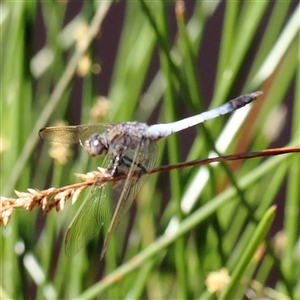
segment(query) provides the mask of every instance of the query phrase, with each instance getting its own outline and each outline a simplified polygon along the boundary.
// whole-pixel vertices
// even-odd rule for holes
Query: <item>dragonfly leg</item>
[[[120,160],[120,165],[123,165],[129,168],[130,168],[133,162],[133,161],[130,157],[126,156],[122,156],[122,158]],[[139,163],[134,162],[134,166],[135,165],[139,168],[140,168],[141,173],[143,174],[147,173],[147,171],[145,167]]]
[[[121,158],[119,155],[115,157],[112,169],[111,170],[111,175],[115,175],[117,170],[117,168],[120,164]]]

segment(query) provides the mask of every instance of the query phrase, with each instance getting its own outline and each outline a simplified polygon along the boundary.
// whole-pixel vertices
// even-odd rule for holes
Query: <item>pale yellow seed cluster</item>
[[[218,271],[209,273],[206,280],[205,279],[205,283],[209,292],[212,293],[216,293],[217,295],[221,295],[222,291],[223,291],[230,281],[230,277],[227,269],[224,268]]]
[[[112,106],[110,101],[105,97],[101,96],[99,96],[96,101],[94,105],[91,110],[91,117],[94,123],[100,120],[107,115]]]
[[[72,152],[68,144],[54,143],[55,142],[51,143],[51,147],[49,150],[49,156],[53,158],[57,164],[58,163],[59,165],[63,165],[67,163],[68,159],[72,154]]]

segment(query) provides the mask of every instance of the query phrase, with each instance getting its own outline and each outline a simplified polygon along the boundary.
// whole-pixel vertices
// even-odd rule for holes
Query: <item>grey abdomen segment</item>
[[[240,96],[216,108],[199,114],[176,122],[165,124],[158,124],[150,126],[148,130],[149,138],[151,140],[156,140],[160,138],[168,136],[172,133],[180,131],[196,125],[202,123],[206,121],[231,112],[240,108],[250,103],[258,97],[263,92],[256,92]]]

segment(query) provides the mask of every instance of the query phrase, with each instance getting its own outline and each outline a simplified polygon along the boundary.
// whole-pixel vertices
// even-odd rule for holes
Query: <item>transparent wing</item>
[[[109,243],[112,235],[116,229],[120,221],[126,212],[127,212],[141,187],[143,185],[149,174],[146,174],[138,178],[132,176],[135,171],[141,171],[141,166],[146,169],[150,169],[154,166],[157,159],[157,145],[153,142],[146,140],[147,141],[142,141],[135,151],[125,152],[125,156],[131,158],[132,160],[130,168],[127,169],[128,173],[127,178],[113,190],[113,197],[117,202],[112,219],[109,226],[105,239],[101,254],[101,258],[103,258]],[[123,166],[119,167],[124,169]]]
[[[121,172],[127,172],[127,176],[125,180],[121,180],[117,185],[112,183],[106,183],[102,186],[92,186],[91,190],[86,197],[75,216],[68,229],[65,240],[65,251],[68,256],[74,255],[96,235],[98,234],[101,228],[106,222],[110,222],[109,228],[107,233],[105,239],[101,255],[102,258],[108,246],[111,236],[116,229],[121,219],[128,210],[148,175],[144,175],[138,178],[132,176],[134,171],[140,171],[142,167],[149,169],[153,167],[157,158],[157,147],[155,143],[147,140],[142,142],[137,149],[125,152],[126,158],[129,158],[131,166],[122,165],[117,168]],[[108,168],[112,165],[112,161],[109,155],[105,159],[103,167]]]
[[[109,220],[111,217],[109,202],[106,195],[107,186],[101,187],[97,186],[93,186],[90,191],[83,203],[81,205],[73,220],[69,226],[67,232],[65,239],[65,252],[68,256],[72,256],[75,254],[93,238],[98,234],[101,228],[107,220]]]
[[[90,191],[81,205],[74,218],[68,228],[65,239],[65,252],[68,256],[72,256],[75,254],[93,238],[98,234],[102,226],[106,223],[110,221],[112,216],[112,212],[109,198],[111,187],[112,189],[112,183],[107,182],[101,186],[96,185],[92,186]],[[103,165],[107,166],[111,164],[111,160],[109,156],[107,156]]]
[[[67,143],[72,144],[81,142],[82,143],[87,139],[94,133],[96,132],[101,134],[105,130],[113,127],[117,123],[100,123],[96,124],[90,124],[74,126],[64,126],[50,127],[42,128],[39,132],[40,137],[45,140],[53,142],[63,143]]]

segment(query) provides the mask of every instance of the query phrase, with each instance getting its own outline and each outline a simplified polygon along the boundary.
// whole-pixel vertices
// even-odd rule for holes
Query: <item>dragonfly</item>
[[[218,107],[184,119],[171,123],[149,125],[135,121],[129,122],[88,124],[84,125],[55,127],[47,127],[40,130],[39,134],[42,139],[53,142],[73,144],[79,143],[83,146],[90,156],[95,157],[101,155],[105,156],[101,167],[109,171],[111,175],[126,174],[125,178],[116,183],[106,183],[102,185],[93,185],[68,228],[65,238],[65,252],[69,257],[74,255],[99,233],[104,224],[108,225],[101,253],[101,260],[104,256],[111,238],[124,214],[128,211],[141,187],[149,175],[147,171],[154,167],[158,154],[157,141],[168,136],[173,133],[181,131],[222,115],[232,112],[250,103],[262,94],[261,90],[234,98]],[[137,172],[141,176],[136,176]]]

